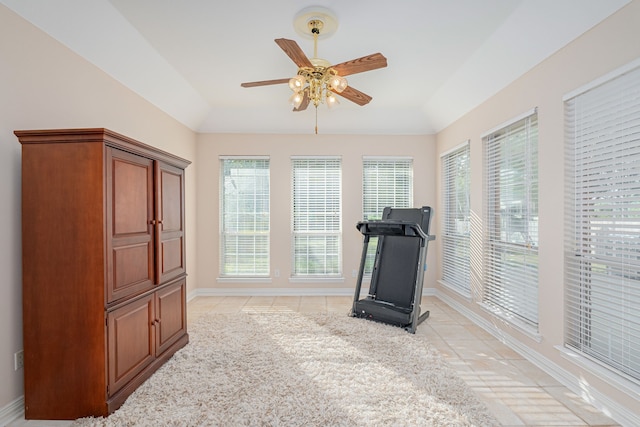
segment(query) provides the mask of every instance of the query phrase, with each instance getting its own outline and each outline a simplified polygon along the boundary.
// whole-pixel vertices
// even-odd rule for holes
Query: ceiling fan
[[[333,33],[337,27],[337,21],[334,14],[325,9],[320,10],[314,9],[302,10],[294,21],[294,26],[301,35],[314,37],[314,54],[313,58],[308,58],[297,43],[293,40],[283,38],[275,39],[276,44],[287,54],[298,67],[298,71],[295,77],[242,83],[241,87],[253,87],[288,83],[293,93],[289,100],[293,107],[293,111],[304,111],[311,102],[316,108],[316,134],[317,132],[317,106],[324,102],[330,107],[338,103],[335,93],[361,106],[368,104],[372,97],[350,86],[346,80],[345,76],[386,67],[388,61],[380,52],[333,65],[328,61],[317,56],[317,49],[318,39],[321,35],[325,38]]]

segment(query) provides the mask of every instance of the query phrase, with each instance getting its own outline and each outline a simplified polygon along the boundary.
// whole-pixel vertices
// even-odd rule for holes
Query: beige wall
[[[585,391],[593,387],[639,415],[638,395],[630,396],[621,392],[605,380],[563,358],[555,347],[563,345],[563,204],[564,144],[563,95],[627,63],[640,57],[640,0],[633,2],[532,70],[512,84],[437,135],[437,150],[441,153],[468,139],[471,139],[471,203],[473,226],[472,248],[481,248],[483,201],[482,187],[483,173],[481,134],[530,109],[538,106],[539,130],[539,327],[541,342],[514,331],[478,307],[476,294],[474,302],[469,302],[440,285],[439,290],[487,321],[504,330],[519,342],[570,372],[576,377],[583,379]],[[481,287],[481,270],[476,259],[472,264],[473,287]]]
[[[209,288],[253,288],[268,293],[269,289],[278,288],[278,292],[318,292],[322,289],[335,293],[349,294],[348,289],[353,289],[356,281],[353,272],[359,269],[362,246],[362,236],[355,228],[357,222],[362,220],[362,156],[411,156],[414,160],[414,206],[429,205],[435,207],[435,137],[429,136],[306,135],[203,134],[198,136],[197,155],[199,165],[197,178],[198,210],[198,262],[199,292]],[[219,282],[219,214],[219,155],[266,155],[270,156],[271,220],[271,283],[240,282],[236,283]],[[342,160],[342,198],[343,272],[345,280],[341,283],[326,282],[290,283],[291,265],[291,155],[339,155]],[[429,251],[427,262],[429,267],[425,276],[425,288],[435,287],[435,251]],[[279,270],[279,277],[275,276],[275,269]]]
[[[2,227],[0,270],[3,274],[0,283],[0,389],[0,410],[23,395],[22,370],[13,371],[13,354],[22,348],[21,255],[21,171],[21,147],[13,133],[17,129],[67,128],[82,127],[105,127],[191,160],[195,160],[195,134],[42,32],[26,22],[4,6],[0,5],[0,198],[0,223]],[[187,168],[187,212],[189,224],[195,224],[195,164]],[[190,288],[196,284],[195,255],[187,259]],[[195,254],[195,227],[188,227],[187,232],[188,254]],[[60,307],[63,316],[65,307]]]

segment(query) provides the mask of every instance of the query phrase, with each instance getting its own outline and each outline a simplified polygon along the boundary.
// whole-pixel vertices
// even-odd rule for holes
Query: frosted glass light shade
[[[343,77],[336,75],[335,75],[331,77],[330,82],[329,82],[332,89],[339,93],[343,91],[348,85],[347,79]]]
[[[328,96],[327,94],[326,100],[327,106],[330,108],[335,106],[339,104],[338,98],[334,95],[333,94],[329,94]]]
[[[299,91],[293,93],[291,97],[289,99],[289,103],[296,108],[299,108],[303,100],[303,93]]]
[[[304,86],[306,82],[305,78],[304,77],[300,75],[296,75],[296,76],[290,79],[289,82],[289,87],[295,92],[299,92]]]

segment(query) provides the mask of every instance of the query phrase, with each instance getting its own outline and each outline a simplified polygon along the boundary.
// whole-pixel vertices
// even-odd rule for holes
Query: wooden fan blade
[[[310,99],[308,95],[308,93],[305,89],[302,102],[299,107],[293,109],[294,112],[303,111],[307,108],[310,102]]]
[[[351,87],[352,86],[347,86],[347,88],[340,93],[333,91],[335,93],[361,106],[368,104],[372,99],[372,97]]]
[[[313,68],[313,65],[296,42],[288,39],[281,38],[279,39],[275,39],[275,41],[280,47],[293,61],[298,67],[309,67]]]
[[[332,66],[338,73],[339,76],[345,76],[386,67],[387,65],[387,59],[380,53],[376,53],[371,55],[366,56],[348,61]]]
[[[271,85],[288,83],[290,79],[286,78],[284,79],[268,80],[264,81],[246,82],[241,84],[241,86],[246,88],[260,86]]]

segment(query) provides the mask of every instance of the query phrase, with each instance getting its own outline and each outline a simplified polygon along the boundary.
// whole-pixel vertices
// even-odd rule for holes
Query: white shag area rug
[[[310,315],[295,312],[269,313],[206,314],[189,327],[190,343],[176,354],[129,397],[122,407],[106,418],[85,418],[74,421],[73,427],[101,426],[106,427],[135,426],[444,426],[495,426],[499,424],[477,397],[441,358],[425,337],[410,334],[402,329],[340,314]]]

